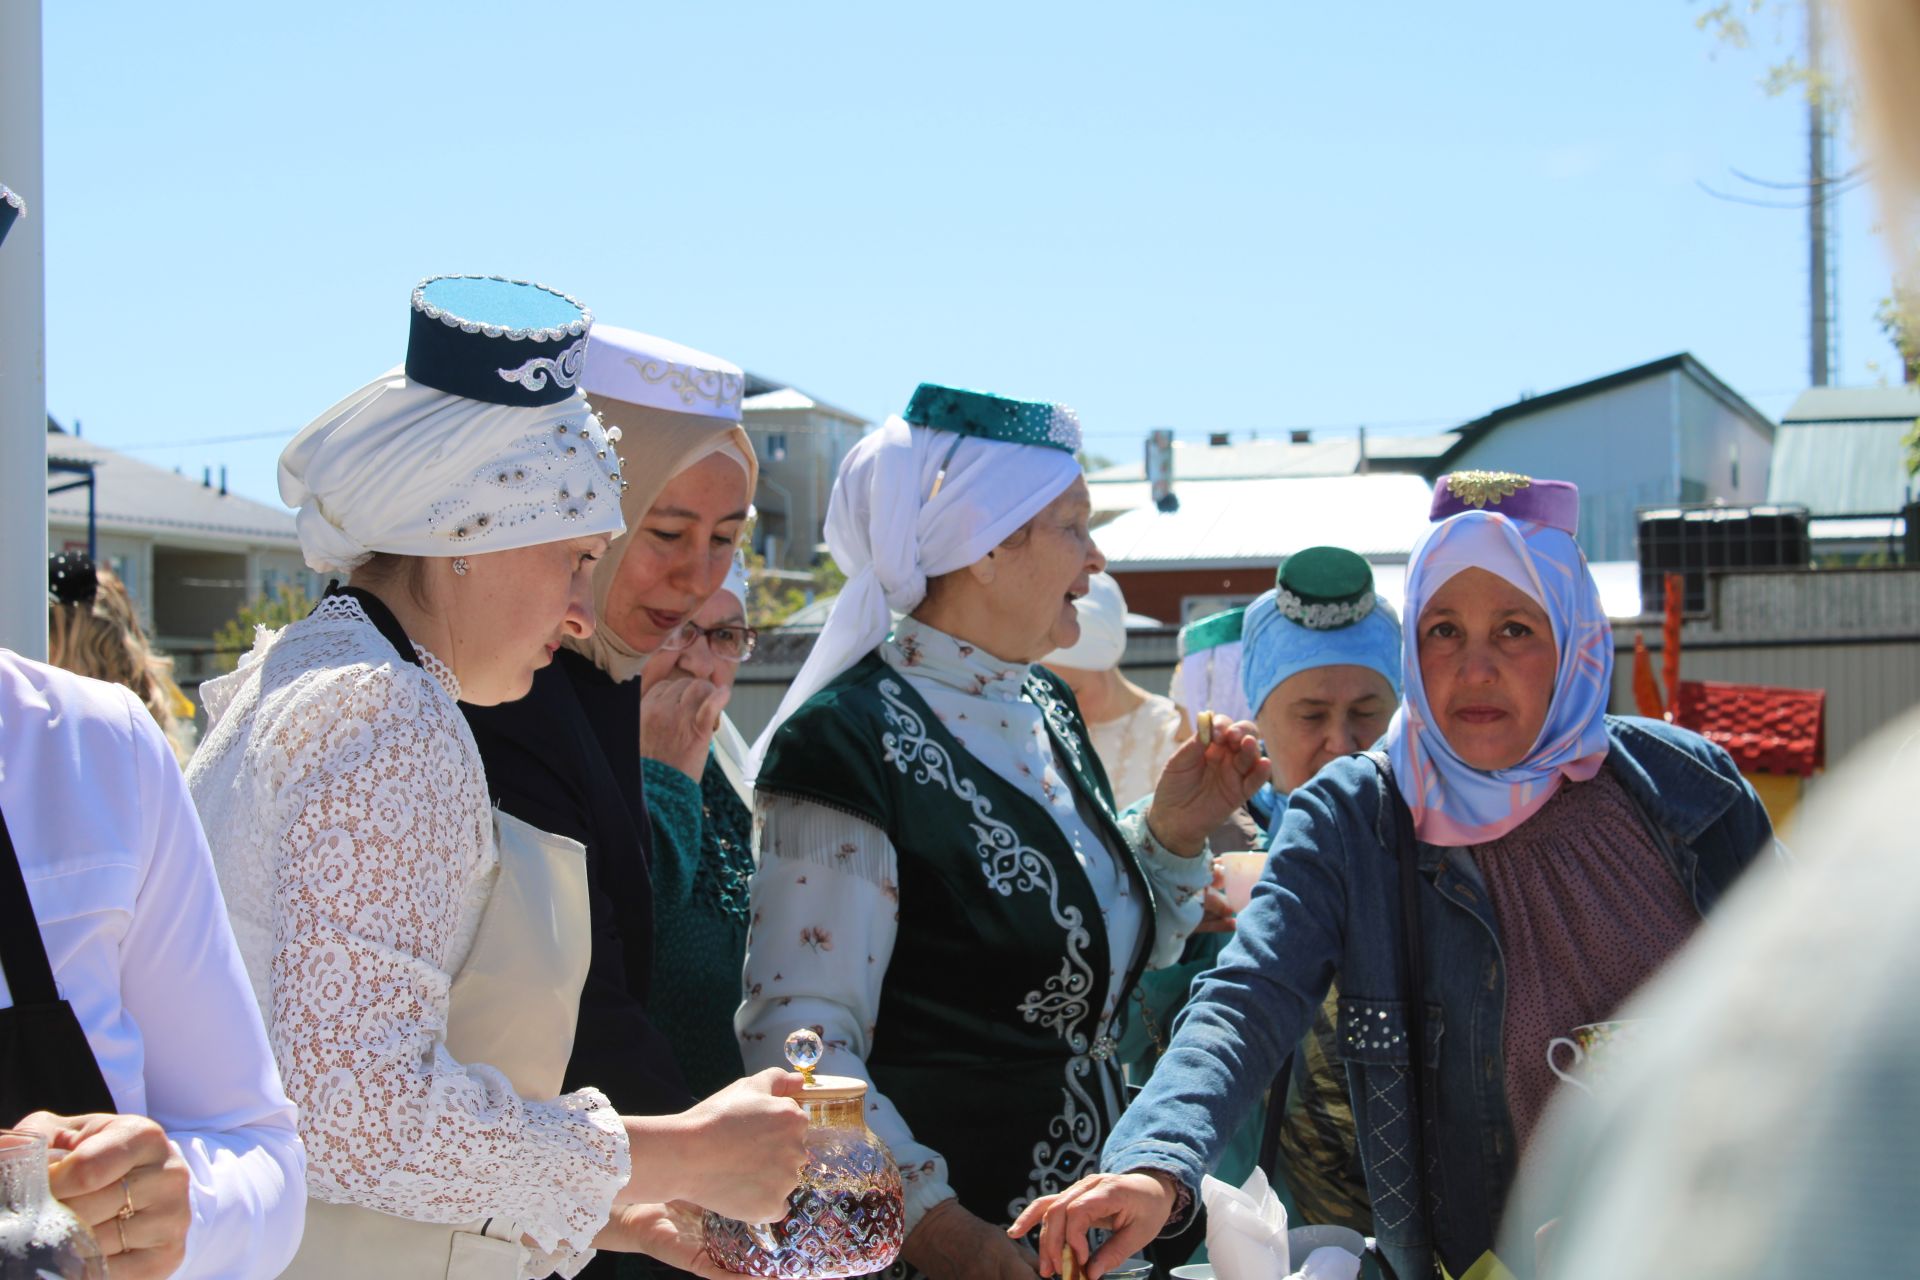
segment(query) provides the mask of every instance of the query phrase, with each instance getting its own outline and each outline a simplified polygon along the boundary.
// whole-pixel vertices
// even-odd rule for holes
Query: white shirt
[[[1155,792],[1162,769],[1184,740],[1182,713],[1172,700],[1148,693],[1137,707],[1114,719],[1088,725],[1090,737],[1109,779],[1117,805],[1124,808]]]
[[[123,687],[86,679],[0,649],[0,800],[60,995],[72,1005],[120,1113],[147,1115],[164,1129],[189,1167],[191,1219],[180,1278],[272,1277],[282,1271],[299,1243],[304,1216],[304,1161],[293,1107],[282,1088],[225,914],[206,844],[169,744],[140,701]],[[11,1006],[12,997],[0,977],[0,1005]]]
[[[602,1093],[586,1088],[545,1102],[522,1099],[498,1069],[455,1061],[444,1045],[451,983],[473,941],[498,863],[484,772],[449,669],[416,644],[423,666],[404,662],[351,598],[337,595],[279,633],[262,632],[239,669],[201,689],[211,723],[188,773],[238,938],[309,1151],[308,1191],[318,1198],[429,1222],[454,1223],[495,1216],[512,1218],[540,1247],[526,1274],[577,1271],[631,1171],[624,1126]]]
[[[756,872],[751,889],[754,919],[745,966],[745,1000],[735,1020],[748,1069],[784,1065],[784,1038],[799,1026],[821,1027],[826,1051],[820,1070],[872,1082],[865,1061],[873,1041],[882,988],[898,931],[898,854],[885,834],[868,822],[812,802],[764,794],[756,798]],[[1180,858],[1154,842],[1139,813],[1124,818],[1121,827],[1155,886],[1159,911],[1150,921],[1124,869],[1076,810],[1072,787],[1060,773],[1041,710],[1022,694],[1029,667],[1000,661],[912,618],[905,618],[880,653],[928,704],[968,754],[1044,807],[1056,821],[1091,884],[1107,930],[1110,971],[1100,1031],[1105,1033],[1139,948],[1151,945],[1149,964],[1158,968],[1177,958],[1202,913],[1202,892],[1212,876],[1209,857]],[[929,1208],[954,1195],[943,1155],[914,1140],[910,1126],[886,1097],[870,1087],[868,1122],[901,1166],[909,1232]],[[1118,1114],[1120,1099],[1107,1098],[1109,1114]]]

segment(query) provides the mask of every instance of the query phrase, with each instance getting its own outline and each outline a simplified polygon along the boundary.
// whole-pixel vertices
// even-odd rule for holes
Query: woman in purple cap
[[[1012,1230],[1043,1224],[1041,1274],[1053,1274],[1070,1246],[1094,1278],[1191,1213],[1202,1175],[1338,977],[1338,1031],[1381,1251],[1401,1277],[1464,1273],[1492,1247],[1518,1161],[1555,1084],[1549,1042],[1605,1020],[1675,952],[1772,835],[1765,811],[1724,750],[1664,722],[1606,715],[1614,644],[1598,591],[1573,536],[1579,499],[1574,485],[1501,473],[1458,472],[1438,484],[1431,526],[1413,552],[1406,587],[1405,696],[1379,751],[1338,759],[1292,794],[1269,867],[1218,966],[1201,979],[1168,1054],[1104,1147],[1101,1172],[1033,1205]],[[1097,1226],[1115,1233],[1089,1260],[1085,1232]]]

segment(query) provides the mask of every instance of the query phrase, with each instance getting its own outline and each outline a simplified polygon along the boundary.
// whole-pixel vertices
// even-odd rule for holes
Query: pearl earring
[[[453,572],[459,576],[464,576],[468,574],[470,567],[469,563],[465,557],[457,557],[453,559],[452,566]]]

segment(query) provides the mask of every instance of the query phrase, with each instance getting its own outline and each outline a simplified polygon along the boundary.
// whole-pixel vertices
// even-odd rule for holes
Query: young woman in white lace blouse
[[[280,476],[309,563],[322,572],[350,572],[352,585],[279,633],[262,632],[236,672],[203,687],[211,727],[189,773],[237,935],[309,1153],[309,1233],[289,1275],[511,1277],[574,1273],[597,1247],[649,1251],[688,1267],[695,1251],[659,1203],[684,1198],[742,1218],[778,1217],[804,1158],[802,1116],[783,1092],[798,1080],[769,1072],[678,1117],[623,1119],[596,1088],[560,1093],[587,956],[581,848],[492,812],[481,762],[457,702],[494,703],[520,698],[563,640],[592,632],[592,565],[621,527],[619,457],[574,386],[588,321],[576,303],[532,285],[441,278],[416,289],[408,363],[358,390],[301,432],[282,454]]]

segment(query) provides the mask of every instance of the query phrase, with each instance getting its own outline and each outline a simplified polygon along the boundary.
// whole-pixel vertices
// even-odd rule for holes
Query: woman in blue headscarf
[[[1371,568],[1362,557],[1339,547],[1313,547],[1294,554],[1282,566],[1275,586],[1248,605],[1242,627],[1241,688],[1274,765],[1271,789],[1256,798],[1256,814],[1269,834],[1276,833],[1286,810],[1286,797],[1334,759],[1372,746],[1382,737],[1399,702],[1401,682],[1401,626],[1392,608],[1375,595]]]
[[[1281,567],[1274,586],[1238,612],[1232,690],[1214,689],[1207,706],[1225,701],[1256,722],[1273,766],[1273,781],[1249,802],[1243,826],[1255,839],[1239,844],[1212,842],[1216,854],[1250,847],[1263,850],[1285,815],[1288,797],[1332,760],[1372,746],[1382,737],[1398,704],[1401,679],[1401,628],[1395,611],[1375,594],[1372,569],[1362,557],[1340,547],[1313,547],[1292,554]],[[1256,1164],[1280,1174],[1296,1219],[1369,1229],[1369,1206],[1334,1036],[1335,992],[1330,993],[1308,1034],[1275,1082],[1274,1100],[1285,1107],[1270,1117],[1263,1108],[1243,1123],[1213,1169],[1216,1176],[1238,1185]],[[1180,965],[1143,976],[1122,1048],[1131,1081],[1141,1081],[1166,1049],[1172,1021],[1184,1006],[1194,979],[1218,963],[1226,938],[1211,934],[1195,936]],[[1261,853],[1245,855],[1258,867]]]
[[[1273,783],[1249,806],[1271,843],[1278,834],[1291,795],[1330,762],[1377,744],[1401,700],[1402,632],[1398,615],[1375,594],[1372,569],[1363,558],[1343,548],[1317,547],[1297,552],[1283,564],[1274,588],[1249,604],[1243,629],[1241,687],[1273,764]],[[1371,1234],[1371,1213],[1338,1046],[1338,986],[1331,989],[1275,1086],[1280,1112],[1265,1119],[1258,1163],[1280,1175],[1301,1221],[1347,1226]]]
[[[1548,1042],[1606,1018],[1680,946],[1772,834],[1764,809],[1724,751],[1670,724],[1607,715],[1613,640],[1595,585],[1574,539],[1578,493],[1571,484],[1495,473],[1458,473],[1435,488],[1434,520],[1409,563],[1406,612],[1414,639],[1403,660],[1406,695],[1380,753],[1338,759],[1291,794],[1267,870],[1218,966],[1202,979],[1166,1057],[1102,1151],[1103,1172],[1034,1204],[1012,1228],[1022,1233],[1042,1221],[1041,1274],[1056,1272],[1064,1245],[1086,1260],[1086,1229],[1104,1226],[1114,1235],[1087,1263],[1093,1280],[1189,1212],[1203,1173],[1306,1027],[1337,974],[1338,1032],[1379,1243],[1399,1275],[1464,1274],[1492,1247],[1520,1155],[1552,1087]]]

